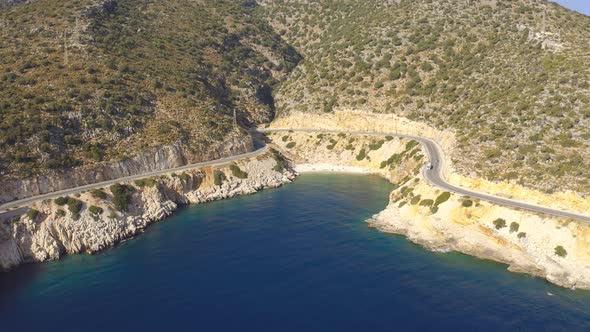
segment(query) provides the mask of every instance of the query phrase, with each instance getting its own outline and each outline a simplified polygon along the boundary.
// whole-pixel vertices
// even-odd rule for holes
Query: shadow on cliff
[[[38,264],[26,264],[12,270],[3,272],[0,272],[0,312],[8,310],[6,308],[13,306],[15,298],[17,298],[19,293],[32,283],[32,281],[40,274],[42,267]]]

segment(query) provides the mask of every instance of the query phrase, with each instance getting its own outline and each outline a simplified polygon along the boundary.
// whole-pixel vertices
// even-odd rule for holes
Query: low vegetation
[[[248,173],[242,170],[241,170],[239,166],[235,164],[231,164],[229,167],[231,172],[233,176],[238,178],[241,179],[245,179],[248,177]]]
[[[357,155],[356,158],[357,161],[361,161],[366,158],[367,154],[366,155],[365,149],[361,149]]]
[[[26,214],[28,218],[32,221],[36,221],[35,220],[40,213],[38,210],[34,209],[30,209]]]
[[[447,201],[451,197],[450,192],[442,192],[436,199],[434,205],[437,206],[438,206]]]
[[[215,170],[213,174],[214,180],[214,184],[217,186],[221,186],[226,180],[227,179],[225,174],[224,172],[219,170]]]
[[[557,256],[562,257],[562,258],[567,256],[567,252],[564,248],[563,246],[559,245],[555,247],[554,252]]]
[[[155,179],[153,178],[147,178],[143,179],[135,180],[134,183],[139,187],[154,187],[157,183]]]
[[[276,164],[273,168],[274,171],[280,172],[283,170],[287,168],[288,164],[282,155],[278,151],[274,149],[270,149],[271,154],[276,163]]]
[[[496,229],[499,230],[507,226],[507,224],[505,220],[501,218],[498,218],[494,220],[493,223]]]
[[[110,190],[113,196],[112,202],[116,209],[120,211],[127,211],[128,207],[131,202],[133,192],[135,191],[133,187],[128,185],[120,184],[115,184],[110,187]]]
[[[94,205],[91,205],[88,209],[91,214],[97,216],[101,215],[104,212],[102,208]]]
[[[91,196],[97,199],[101,199],[103,200],[107,199],[108,195],[101,189],[96,189],[91,191]]]

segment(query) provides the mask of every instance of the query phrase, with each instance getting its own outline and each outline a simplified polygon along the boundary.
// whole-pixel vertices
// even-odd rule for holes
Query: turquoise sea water
[[[455,253],[447,254],[432,253],[396,235],[384,234],[367,226],[364,220],[386,207],[390,184],[372,175],[304,174],[294,184],[248,196],[184,208],[172,217],[149,228],[143,235],[96,255],[74,255],[61,261],[28,265],[8,273],[0,274],[0,325],[4,331],[387,331],[413,330],[464,331],[590,331],[590,292],[569,290],[554,286],[539,278],[506,272],[506,266]]]

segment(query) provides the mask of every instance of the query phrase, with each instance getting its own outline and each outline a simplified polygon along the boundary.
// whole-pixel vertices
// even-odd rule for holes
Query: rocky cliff
[[[231,136],[225,142],[209,148],[207,152],[196,154],[186,150],[181,143],[164,146],[141,153],[131,159],[105,164],[99,167],[85,168],[78,168],[45,176],[40,176],[27,179],[8,179],[0,180],[0,185],[3,189],[0,193],[0,203],[6,202],[47,193],[123,177],[138,174],[177,167],[202,161],[212,160],[248,152],[253,150],[253,145],[251,139],[237,136]]]
[[[427,184],[423,179],[420,171],[425,161],[424,152],[417,142],[405,139],[354,135],[286,132],[271,134],[274,144],[299,163],[308,163],[331,166],[322,168],[326,170],[336,169],[340,166],[362,168],[369,172],[381,175],[394,184],[388,207],[368,221],[370,225],[383,231],[405,235],[409,240],[436,251],[456,251],[507,264],[510,271],[527,273],[543,277],[554,283],[565,287],[590,289],[590,224],[543,215],[495,205],[442,191]]]
[[[279,155],[269,153],[262,156],[245,160],[227,167],[216,169],[208,167],[137,181],[123,185],[118,191],[123,193],[118,198],[113,187],[82,193],[78,196],[48,201],[36,202],[26,214],[6,222],[0,223],[0,268],[7,269],[23,263],[58,259],[64,255],[84,252],[91,253],[99,251],[141,232],[150,224],[169,216],[181,205],[203,202],[254,193],[264,188],[273,188],[289,182],[294,178],[294,172],[286,167]]]
[[[279,118],[272,122],[270,128],[341,130],[382,132],[406,134],[429,138],[437,142],[444,152],[444,158],[442,162],[444,176],[449,183],[474,190],[540,205],[581,213],[589,213],[590,197],[582,196],[571,191],[556,192],[549,194],[521,185],[517,180],[490,181],[476,176],[474,172],[468,176],[464,176],[455,170],[455,166],[463,162],[456,153],[457,140],[455,133],[451,130],[440,131],[426,124],[399,117],[393,114],[381,114],[357,109],[341,108],[332,113],[322,114],[293,113]]]

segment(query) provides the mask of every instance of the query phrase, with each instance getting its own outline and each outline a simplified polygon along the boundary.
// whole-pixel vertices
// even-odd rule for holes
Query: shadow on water
[[[26,289],[37,277],[42,271],[42,266],[37,263],[32,263],[20,266],[10,271],[0,272],[0,312],[4,310],[9,306],[14,305],[14,301],[19,295],[20,291]]]

